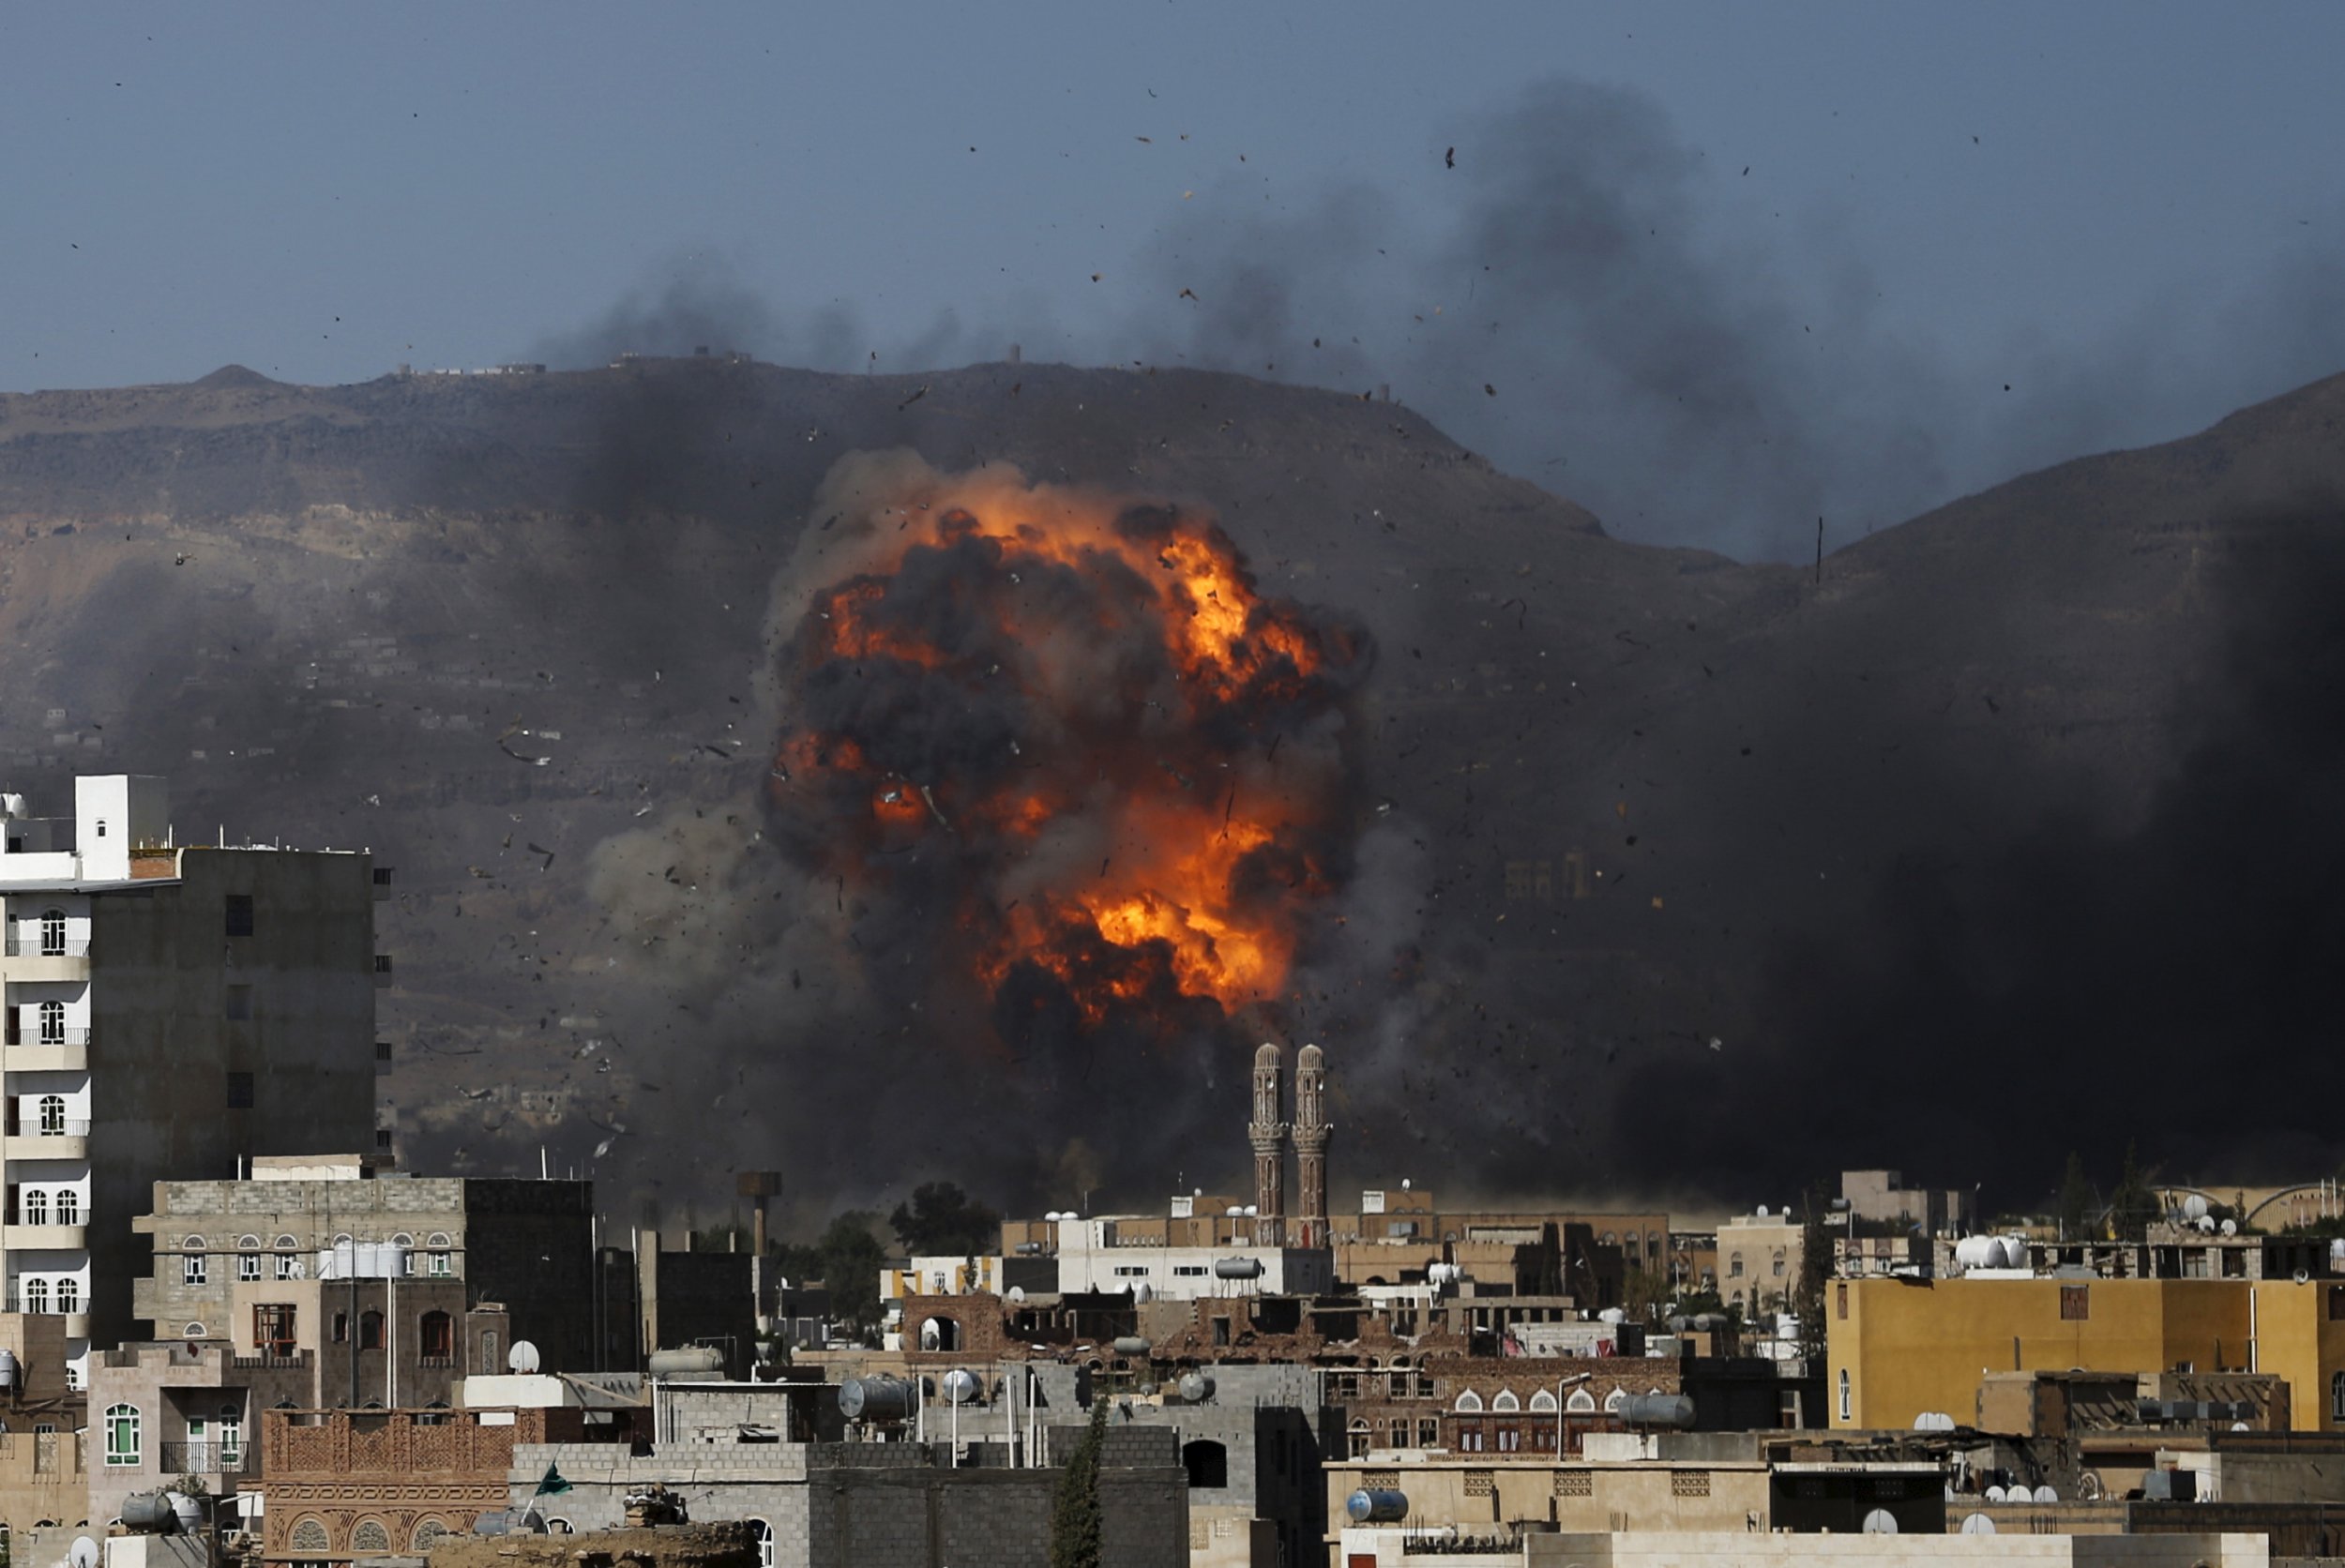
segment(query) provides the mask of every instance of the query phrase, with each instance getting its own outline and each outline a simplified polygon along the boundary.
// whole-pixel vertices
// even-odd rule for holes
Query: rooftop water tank
[[[125,1497],[118,1515],[127,1529],[144,1533],[159,1533],[168,1531],[177,1523],[177,1517],[170,1500],[160,1492],[140,1492]]]
[[[1346,1500],[1345,1513],[1354,1523],[1360,1525],[1400,1522],[1408,1515],[1409,1504],[1405,1493],[1390,1488],[1363,1488],[1353,1492]]]
[[[1247,1257],[1219,1259],[1215,1262],[1214,1271],[1217,1277],[1224,1279],[1252,1279],[1260,1277],[1264,1271],[1260,1259]]]
[[[946,1374],[942,1385],[942,1394],[947,1404],[965,1405],[975,1402],[983,1391],[976,1376],[964,1369],[955,1368]]]
[[[1118,1355],[1130,1356],[1147,1355],[1152,1349],[1152,1342],[1144,1337],[1133,1335],[1116,1337],[1112,1345]]]
[[[840,1385],[838,1399],[839,1410],[845,1420],[867,1422],[898,1422],[909,1419],[916,1407],[914,1386],[906,1380],[882,1376],[847,1379]]]
[[[1178,1380],[1177,1386],[1183,1401],[1192,1404],[1202,1403],[1212,1396],[1215,1387],[1214,1380],[1209,1374],[1200,1370],[1192,1370],[1183,1374]]]
[[[1622,1401],[1619,1410],[1621,1420],[1631,1426],[1658,1426],[1680,1430],[1691,1430],[1695,1421],[1694,1406],[1690,1398],[1681,1395],[1642,1394],[1629,1395]]]
[[[20,1374],[20,1364],[14,1352],[5,1348],[0,1348],[0,1391],[13,1390],[18,1384]]]
[[[724,1364],[723,1352],[713,1346],[690,1346],[656,1351],[646,1360],[647,1370],[653,1377],[673,1377],[709,1374],[720,1371]]]

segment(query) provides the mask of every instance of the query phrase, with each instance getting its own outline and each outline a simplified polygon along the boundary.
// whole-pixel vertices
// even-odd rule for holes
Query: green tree
[[[1798,1319],[1800,1350],[1811,1368],[1823,1366],[1825,1346],[1825,1289],[1833,1270],[1832,1243],[1822,1217],[1830,1200],[1821,1187],[1811,1186],[1804,1196],[1801,1265],[1793,1294],[1793,1308]]]
[[[2150,1173],[2145,1173],[2139,1165],[2135,1146],[2128,1142],[2116,1188],[2111,1197],[2110,1223],[2118,1240],[2141,1241],[2149,1224],[2157,1217],[2157,1205],[2150,1184]]]
[[[815,1245],[822,1263],[822,1276],[829,1291],[834,1315],[868,1335],[880,1319],[880,1273],[887,1261],[887,1252],[871,1229],[878,1216],[869,1211],[848,1211],[836,1215]]]
[[[1108,1397],[1103,1391],[1095,1393],[1087,1429],[1060,1479],[1055,1492],[1049,1568],[1099,1568],[1102,1560],[1102,1523],[1098,1479],[1099,1459],[1107,1421]]]
[[[2094,1215],[2097,1206],[2094,1188],[2086,1174],[2080,1155],[2073,1150],[2069,1154],[2059,1192],[2056,1210],[2061,1241],[2090,1240]]]
[[[908,1204],[899,1203],[888,1220],[908,1256],[976,1256],[992,1254],[1001,1246],[1001,1214],[973,1199],[952,1182],[925,1183],[915,1188]]]

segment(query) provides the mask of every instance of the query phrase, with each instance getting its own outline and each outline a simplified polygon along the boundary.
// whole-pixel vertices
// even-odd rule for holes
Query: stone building
[[[505,1509],[517,1450],[558,1443],[587,1450],[584,1411],[558,1407],[513,1410],[265,1410],[262,1429],[265,1505],[260,1557],[264,1562],[340,1562],[359,1558],[428,1553],[444,1535],[467,1536],[479,1514]]]
[[[15,1359],[14,1380],[0,1390],[0,1524],[11,1533],[51,1524],[70,1524],[86,1519],[85,1398],[82,1391],[68,1386],[64,1319],[55,1314],[0,1314],[0,1351]]]
[[[133,1287],[134,1310],[157,1337],[225,1339],[255,1351],[288,1354],[314,1346],[321,1359],[316,1403],[350,1403],[420,1404],[446,1395],[446,1381],[466,1371],[501,1371],[511,1341],[503,1323],[482,1322],[456,1338],[471,1315],[488,1309],[510,1318],[511,1332],[532,1340],[547,1370],[598,1370],[591,1182],[561,1180],[417,1177],[384,1171],[371,1155],[255,1158],[243,1180],[156,1182],[150,1210],[129,1225],[152,1243],[152,1272]]]
[[[388,966],[373,950],[373,904],[386,877],[364,853],[180,844],[162,779],[116,776],[77,778],[71,818],[33,819],[22,796],[0,796],[0,1001],[7,1205],[0,1257],[8,1310],[62,1316],[68,1326],[65,1352],[77,1382],[86,1374],[89,1349],[132,1335],[131,1281],[143,1265],[128,1223],[161,1175],[231,1175],[242,1158],[376,1142],[375,991]]]

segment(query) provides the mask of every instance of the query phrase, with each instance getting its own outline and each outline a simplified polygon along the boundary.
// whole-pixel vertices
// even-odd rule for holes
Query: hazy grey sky
[[[2345,363],[2337,279],[2345,243],[2345,8],[2012,6],[645,6],[507,5],[15,7],[0,14],[0,131],[8,173],[0,280],[0,390],[190,379],[233,360],[289,381],[363,381],[400,364],[472,367],[539,352],[596,352],[674,298],[712,310],[743,347],[841,368],[994,356],[1015,336],[1032,359],[1201,358],[1348,386],[1374,374],[1500,460],[1570,494],[1593,488],[1618,532],[1701,535],[1699,518],[1639,518],[1633,481],[1603,469],[1604,423],[1574,424],[1592,400],[1640,423],[1628,447],[1682,468],[1689,431],[1654,433],[1654,416],[1717,353],[1736,357],[1750,450],[1799,451],[1756,480],[1739,457],[1712,479],[1729,499],[1803,475],[1714,536],[1742,552],[1784,552],[1798,511],[1833,509],[1835,535],[2077,445],[2168,436]],[[1586,151],[1662,254],[1588,261],[1526,289],[1552,229],[1511,222]],[[1947,435],[1885,486],[1807,478],[1905,447],[1890,429],[1836,447],[1848,417],[1909,406]],[[1807,421],[1786,436],[1769,407],[1778,392]]]

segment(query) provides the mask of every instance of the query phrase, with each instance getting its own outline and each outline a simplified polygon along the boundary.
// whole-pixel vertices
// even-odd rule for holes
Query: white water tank
[[[1965,1268],[1984,1268],[2000,1266],[2002,1248],[1999,1239],[1986,1236],[1966,1236],[1958,1241],[1955,1250],[1957,1262]]]

